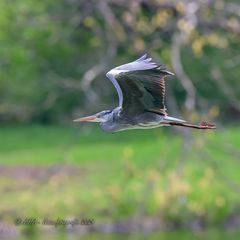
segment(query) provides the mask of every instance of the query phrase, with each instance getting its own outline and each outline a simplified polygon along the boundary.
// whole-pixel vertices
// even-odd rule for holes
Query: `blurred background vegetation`
[[[240,227],[240,128],[238,123],[240,119],[240,6],[239,1],[185,0],[176,1],[172,0],[78,0],[34,1],[0,0],[0,7],[0,197],[0,236],[14,237],[35,235],[42,226],[14,226],[15,217],[57,218],[70,219],[94,218],[96,223],[92,226],[76,226],[72,228],[47,228],[46,233],[61,232],[63,238],[67,233],[83,234],[94,239],[106,239],[105,235],[93,235],[92,232],[115,233],[149,232],[170,229],[186,229],[187,233],[177,232],[177,238],[174,233],[150,235],[153,239],[189,239],[208,236],[224,239],[226,235],[204,229],[221,227],[222,231]],[[169,114],[195,122],[205,120],[217,123],[218,130],[201,132],[166,128],[143,131],[122,132],[111,135],[101,132],[95,124],[74,125],[71,120],[80,116],[115,107],[117,103],[117,93],[105,74],[110,68],[136,59],[145,52],[176,74],[172,79],[167,79],[167,106]],[[230,233],[229,238],[238,239],[240,233]],[[141,239],[140,234],[130,238]],[[121,239],[117,234],[111,238]]]

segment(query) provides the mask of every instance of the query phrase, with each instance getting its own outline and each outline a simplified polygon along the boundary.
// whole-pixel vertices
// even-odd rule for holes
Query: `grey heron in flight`
[[[175,75],[153,61],[146,54],[134,61],[117,67],[109,71],[106,75],[111,81],[116,89],[119,97],[119,106],[111,110],[105,110],[93,115],[76,119],[73,121],[78,122],[88,121],[89,122],[99,122],[102,129],[107,132],[114,132],[131,129],[145,129],[154,128],[162,126],[177,126],[200,129],[214,129],[215,125],[203,122],[199,125],[190,124],[183,120],[173,117],[168,116],[164,102],[165,88],[165,82],[164,78],[169,75]]]

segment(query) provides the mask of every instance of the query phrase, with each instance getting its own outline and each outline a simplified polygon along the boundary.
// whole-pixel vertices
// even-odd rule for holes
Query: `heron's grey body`
[[[106,75],[111,81],[116,88],[119,98],[119,105],[115,109],[103,111],[91,116],[77,119],[74,121],[86,121],[99,122],[102,129],[107,132],[115,132],[130,129],[145,129],[154,128],[162,126],[168,126],[175,125],[194,128],[213,128],[213,124],[212,126],[205,124],[200,126],[188,124],[183,120],[168,116],[164,102],[165,92],[165,82],[164,78],[169,75],[174,75],[174,74],[154,62],[145,54],[140,58],[130,63],[124,64],[109,71]]]
[[[111,113],[108,117],[107,121],[99,123],[101,127],[104,131],[109,132],[114,132],[126,130],[131,129],[147,129],[154,128],[162,126],[170,126],[169,122],[174,122],[178,121],[180,122],[184,122],[186,121],[180,119],[174,118],[168,116],[164,116],[159,114],[150,112],[140,113],[130,118],[126,118],[122,117],[120,113],[121,111],[118,107],[114,109],[113,109]]]
[[[101,128],[105,131],[109,132],[113,132],[130,129],[146,129],[169,125],[167,121],[176,121],[185,122],[182,120],[168,117],[165,110],[166,110],[164,103],[164,96],[163,96],[165,89],[163,78],[168,75],[175,75],[153,62],[151,58],[147,58],[146,54],[140,58],[133,62],[119,66],[109,71],[106,75],[113,83],[119,95],[119,106],[111,111],[107,121],[100,124]],[[155,90],[159,90],[158,97],[160,97],[160,101],[156,101],[156,97],[154,96]],[[128,108],[128,114],[124,113],[124,105],[130,105],[131,110]],[[151,112],[150,107],[160,107],[155,113],[153,108]],[[154,83],[155,78],[156,89],[153,89],[151,84]],[[127,95],[127,91],[132,95],[133,100]],[[126,94],[123,98],[123,95],[124,90]],[[138,106],[133,106],[138,103]],[[127,82],[128,80],[128,84],[123,84]],[[158,89],[158,85],[161,87]]]

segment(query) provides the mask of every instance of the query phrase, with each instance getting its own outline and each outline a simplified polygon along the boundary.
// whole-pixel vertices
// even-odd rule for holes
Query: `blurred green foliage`
[[[149,218],[188,227],[198,221],[197,226],[225,224],[234,225],[234,218],[239,219],[239,180],[239,152],[240,136],[238,127],[220,128],[222,120],[238,121],[240,111],[239,58],[240,44],[240,6],[238,1],[143,0],[139,1],[119,0],[98,1],[92,0],[59,0],[53,1],[9,0],[0,0],[0,7],[0,152],[0,191],[1,195],[0,218],[11,225],[16,216],[59,217],[93,217],[99,222],[135,219],[144,221]],[[167,107],[175,116],[184,115],[190,121],[219,119],[218,129],[214,132],[182,132],[178,135],[168,129],[122,132],[110,135],[85,125],[80,128],[51,126],[52,123],[68,123],[77,116],[115,107],[117,103],[117,94],[113,86],[105,77],[105,73],[113,67],[134,60],[147,51],[157,62],[162,63],[176,74],[174,81],[167,81]],[[2,123],[24,123],[24,126],[6,125]],[[47,123],[49,126],[36,125],[36,123]],[[192,107],[187,104],[189,97]],[[30,228],[25,231],[36,231]]]
[[[93,111],[108,106],[113,107],[116,103],[116,93],[113,87],[105,78],[104,73],[114,66],[133,60],[144,52],[148,52],[157,60],[162,60],[170,70],[174,56],[171,50],[174,44],[174,36],[184,36],[184,43],[180,50],[182,65],[197,91],[197,101],[196,108],[203,112],[214,106],[222,109],[222,113],[239,113],[238,102],[240,91],[238,81],[240,63],[238,54],[240,50],[239,39],[240,24],[238,11],[239,5],[237,1],[208,1],[204,2],[176,1],[91,1],[60,0],[34,2],[30,0],[14,1],[1,0],[0,5],[0,121],[35,122],[69,121],[77,113],[89,112],[90,107]],[[175,99],[181,111],[183,106],[187,93],[183,86],[181,81],[175,81],[169,85],[173,92],[171,96],[167,96]],[[176,79],[182,78],[176,71]]]
[[[239,184],[240,177],[239,170],[238,150],[231,150],[238,147],[240,142],[238,129],[234,128],[218,132],[194,132],[194,139],[190,145],[186,146],[182,138],[162,130],[136,131],[108,135],[95,128],[87,132],[82,129],[78,132],[72,128],[65,129],[57,127],[49,127],[35,126],[33,127],[9,127],[1,130],[1,135],[5,140],[0,147],[0,156],[2,167],[2,173],[0,179],[1,205],[0,210],[2,219],[11,219],[17,216],[32,216],[57,218],[58,217],[67,218],[71,216],[80,217],[94,217],[96,222],[111,221],[131,218],[135,216],[143,220],[147,217],[161,218],[166,222],[176,222],[180,225],[187,226],[194,220],[199,219],[210,225],[223,224],[228,217],[233,217],[239,214]],[[12,200],[18,198],[17,204]],[[224,143],[228,142],[229,146]]]

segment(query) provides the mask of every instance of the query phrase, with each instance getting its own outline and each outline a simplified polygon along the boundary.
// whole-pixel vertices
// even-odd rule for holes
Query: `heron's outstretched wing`
[[[124,114],[132,115],[143,112],[148,111],[155,112],[161,114],[166,115],[166,109],[164,103],[165,88],[165,84],[164,77],[168,75],[174,75],[154,62],[145,54],[140,58],[135,61],[118,67],[113,69],[107,73],[107,77],[112,81],[119,94],[119,106],[123,108],[121,114],[126,115]]]

